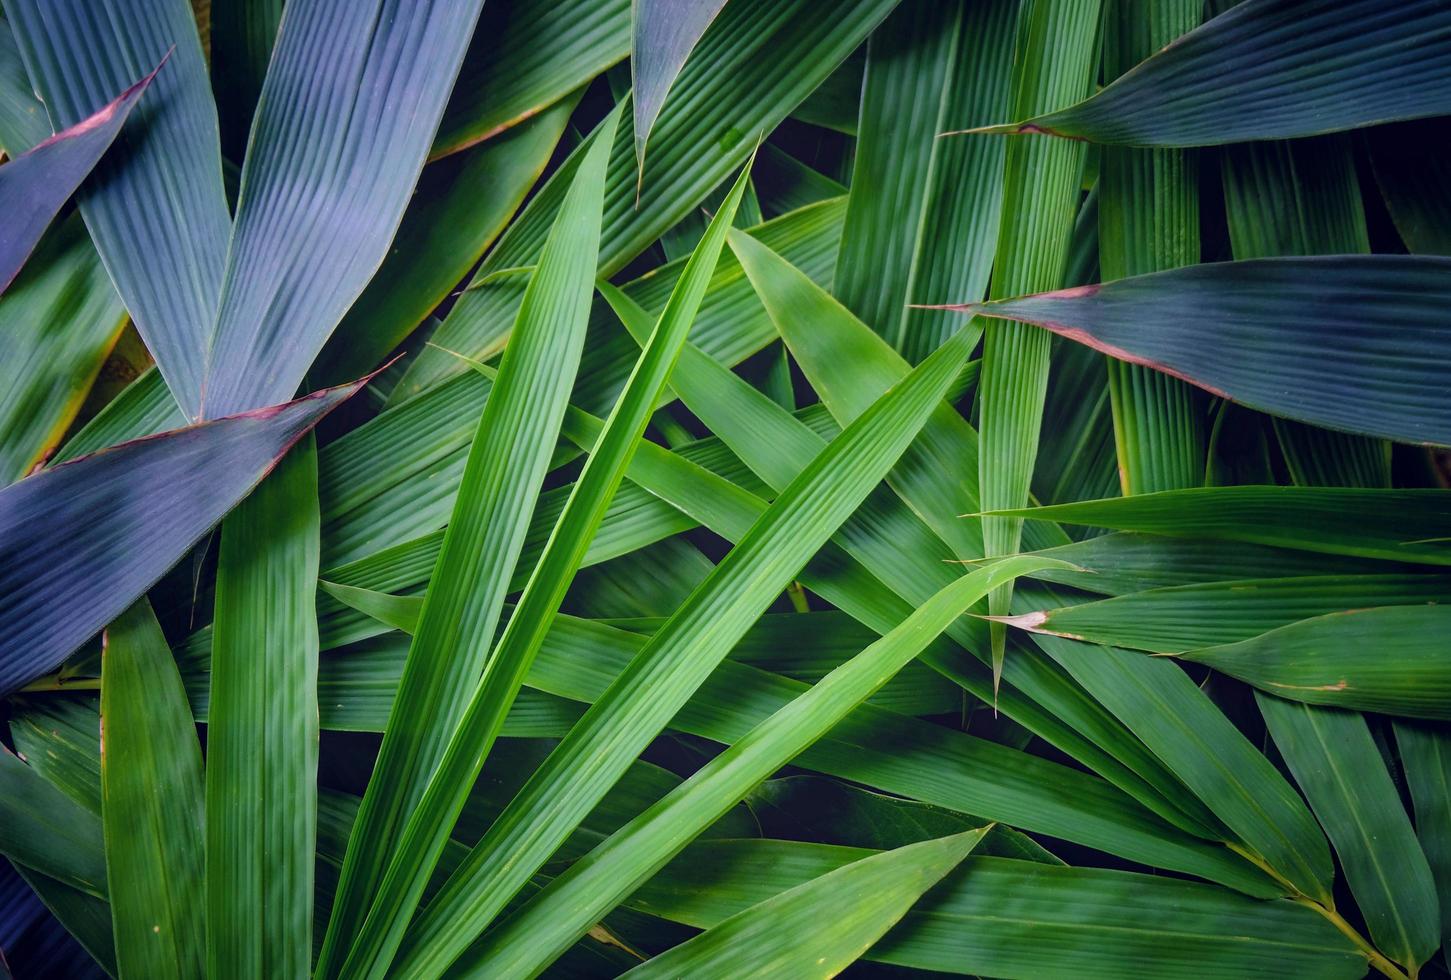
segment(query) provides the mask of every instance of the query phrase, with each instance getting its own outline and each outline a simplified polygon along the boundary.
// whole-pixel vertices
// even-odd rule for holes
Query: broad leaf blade
[[[1206,664],[1283,698],[1403,716],[1451,720],[1451,667],[1436,640],[1451,623],[1451,608],[1440,605],[1407,605],[1342,611],[1303,620],[1236,643],[1191,651],[1182,658]]]
[[[251,134],[209,355],[200,413],[214,418],[291,398],[327,338],[382,262],[416,183],[483,1],[396,4],[375,2],[319,3],[296,7],[281,26]],[[317,85],[315,78],[320,63],[346,84]]]
[[[48,671],[130,605],[274,467],[283,454],[332,409],[360,388],[360,384],[325,390],[292,403],[197,425],[126,444],[44,471],[0,491],[0,691],[9,691]]]
[[[1192,146],[1299,137],[1451,112],[1451,11],[1436,0],[1411,0],[1397,5],[1393,18],[1378,0],[1247,0],[1175,42],[1084,102],[1055,113],[1021,113],[1022,122],[994,129],[1001,132],[1044,132],[1099,142],[1151,146]]]
[[[722,921],[701,935],[654,958],[626,974],[636,980],[682,976],[730,978],[745,975],[834,975],[849,965],[898,922],[917,900],[972,851],[984,836],[984,829],[914,844],[859,860],[780,894]]]
[[[166,59],[166,65],[151,84],[149,97],[130,117],[92,181],[80,193],[81,210],[104,265],[187,419],[199,418],[207,346],[215,318],[232,221],[223,188],[217,116],[193,14],[186,0],[135,0],[123,16],[85,0],[9,0],[6,11],[30,77],[57,128],[74,125],[101,108],[112,97]],[[271,402],[293,397],[290,389]],[[131,603],[131,595],[114,612]]]
[[[639,170],[642,178],[648,138],[673,83],[696,44],[724,5],[726,0],[635,0],[632,6],[631,67],[633,82],[634,143]]]
[[[1268,729],[1334,846],[1373,941],[1389,957],[1415,971],[1440,945],[1440,930],[1437,897],[1430,870],[1380,752],[1364,719],[1357,713],[1294,703],[1258,694],[1257,700]]]
[[[1429,863],[1439,892],[1444,960],[1446,956],[1444,942],[1451,938],[1451,843],[1442,830],[1451,820],[1451,739],[1444,730],[1432,726],[1398,721],[1394,728],[1405,777],[1414,806],[1417,832],[1423,852]]]
[[[27,150],[0,169],[0,211],[8,216],[0,237],[0,294],[7,290],[56,214],[105,153],[159,68],[129,87],[97,112]]]
[[[107,867],[118,962],[123,975],[165,978],[199,977],[205,970],[204,800],[201,751],[177,667],[149,603],[140,600],[107,628],[102,659],[101,736],[100,757]]]

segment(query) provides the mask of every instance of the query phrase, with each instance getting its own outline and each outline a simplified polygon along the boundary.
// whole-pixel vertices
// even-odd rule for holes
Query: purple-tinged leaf
[[[1176,376],[1218,395],[1269,413],[1334,429],[1412,443],[1451,445],[1451,400],[1446,397],[1445,365],[1451,360],[1451,325],[1444,314],[1451,302],[1451,259],[1427,256],[1345,255],[1270,259],[1200,265],[1067,290],[952,308],[989,316],[1032,323],[1118,358]]]
[[[135,601],[274,467],[280,458],[327,413],[359,389],[367,380],[323,390],[296,401],[179,429],[116,446],[42,472],[0,491],[0,694],[7,693],[50,670]]]
[[[125,120],[159,70],[159,66],[93,115],[41,142],[0,169],[0,214],[5,215],[0,227],[0,293],[5,292],[23,266],[49,224],[112,143]]]

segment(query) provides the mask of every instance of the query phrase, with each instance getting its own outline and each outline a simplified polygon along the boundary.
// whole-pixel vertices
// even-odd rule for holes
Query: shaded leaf
[[[635,150],[639,169],[642,177],[648,138],[672,85],[695,46],[725,4],[725,0],[634,0],[632,7],[631,68],[634,85],[632,95]]]

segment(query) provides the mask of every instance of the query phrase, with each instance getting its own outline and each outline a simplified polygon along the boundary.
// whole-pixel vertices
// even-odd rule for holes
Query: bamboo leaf
[[[672,85],[691,52],[724,5],[726,0],[636,0],[632,5],[631,70],[633,83],[634,143],[639,172],[642,180],[648,138]]]
[[[742,173],[691,258],[628,383],[598,439],[509,622],[409,824],[363,928],[364,943],[356,945],[344,970],[386,968],[421,897],[425,871],[431,869],[464,801],[465,793],[484,761],[538,651],[636,448],[692,324],[748,183],[749,169]]]
[[[4,747],[0,746],[0,830],[0,852],[13,861],[53,878],[90,896],[106,896],[106,866],[103,848],[100,816],[75,802]]]
[[[904,666],[961,613],[997,585],[1043,561],[1036,558],[1021,558],[993,564],[960,578],[920,606],[902,625],[826,676],[803,695],[767,719],[575,865],[496,929],[460,966],[473,975],[532,975],[543,969],[609,908],[623,899],[651,873],[761,781],[829,731],[871,693]]]
[[[1363,718],[1356,713],[1289,702],[1258,694],[1257,701],[1272,737],[1333,844],[1358,905],[1366,919],[1371,938],[1392,959],[1415,971],[1440,945],[1440,928],[1436,892],[1429,867],[1381,755]]]
[[[1192,146],[1299,137],[1451,112],[1447,96],[1451,65],[1445,41],[1451,33],[1451,12],[1435,0],[1415,0],[1399,5],[1393,18],[1374,0],[1246,0],[1165,48],[1087,100],[1057,112],[1019,112],[1020,122],[992,129],[997,132],[1043,132],[1098,142],[1144,146]]]
[[[0,491],[0,691],[8,692],[51,669],[138,598],[259,481],[312,426],[360,387],[361,382],[316,393],[297,402],[197,425],[114,447],[35,475]],[[129,542],[123,550],[112,546],[116,539]]]
[[[0,169],[0,209],[9,216],[0,236],[0,294],[8,289],[56,214],[91,171],[113,141],[160,67],[124,90],[100,110],[20,154]]]
[[[1451,609],[1440,605],[1409,605],[1340,611],[1305,619],[1239,642],[1190,651],[1182,658],[1214,667],[1270,693],[1293,700],[1413,717],[1451,719],[1447,690],[1451,690],[1451,667],[1433,640],[1451,619]]]
[[[1451,498],[1437,490],[1371,490],[1352,488],[1243,486],[1190,489],[1124,498],[1064,504],[1011,512],[1019,516],[1181,537],[1203,537],[1298,549],[1309,552],[1441,565],[1451,563],[1451,547],[1442,535],[1451,517]]]
[[[1060,141],[1014,140],[1006,149],[1001,227],[990,295],[996,297],[1061,286],[1081,183],[1082,146]],[[1044,332],[1009,323],[988,323],[984,328],[983,364],[978,401],[983,449],[979,456],[979,497],[985,511],[1025,505],[1037,455],[1049,370],[1050,337]],[[1027,118],[1074,102],[1088,93],[1092,78],[1100,5],[1099,0],[1025,0],[1019,19],[1011,98],[1012,111]],[[1022,521],[991,516],[982,522],[984,556],[995,557],[1017,553],[1021,542]],[[994,687],[999,684],[1005,652],[1003,627],[991,628]],[[1013,590],[1010,583],[988,598],[990,613],[1008,613]]]
[[[121,976],[186,978],[201,975],[205,968],[204,798],[201,751],[179,674],[150,604],[141,600],[107,628],[102,660],[100,767],[104,799],[105,850],[118,962]]]
[[[215,418],[290,398],[328,337],[382,262],[416,183],[483,1],[414,3],[397,9],[383,0],[366,3],[320,3],[299,7],[281,26],[251,132],[240,192],[197,414]],[[315,72],[321,62],[348,84],[316,85]],[[305,203],[296,197],[299,185],[309,188]],[[306,126],[307,139],[296,136]]]
[[[902,918],[924,893],[961,862],[983,838],[986,830],[977,830],[941,839],[913,844],[856,861],[766,900],[715,925],[701,935],[654,958],[625,975],[636,978],[687,976],[728,978],[756,972],[761,975],[816,974],[833,975],[848,966]]]
[[[578,172],[521,304],[518,323],[500,368],[500,378],[479,419],[462,484],[448,526],[388,729],[349,847],[317,972],[321,978],[339,975],[355,946],[386,938],[362,930],[403,837],[410,813],[418,806],[464,712],[466,696],[485,668],[487,655],[572,384],[583,344],[599,238],[600,207],[609,139],[597,140]],[[604,123],[607,138],[620,114],[619,107]]]
[[[1451,599],[1451,577],[1438,575],[1319,575],[1192,584],[1145,591],[1082,604],[1041,610],[1005,618],[1009,625],[1053,635],[1164,654],[1193,654],[1197,649],[1244,640],[1300,620],[1365,607],[1422,605]]]
[[[1219,888],[1165,877],[1094,868],[1052,867],[1029,861],[971,856],[904,917],[901,923],[866,954],[866,959],[908,968],[971,975],[1036,978],[1070,963],[1075,976],[1115,978],[1147,970],[1158,976],[1181,978],[1267,976],[1302,973],[1331,977],[1360,977],[1367,971],[1366,960],[1335,927],[1305,907],[1288,901],[1256,901]],[[631,907],[707,929],[751,906],[873,853],[859,849],[780,840],[697,841],[630,898]]]
[[[214,617],[206,767],[207,971],[210,976],[257,977],[274,968],[295,976],[306,972],[310,959],[319,736],[317,701],[318,641],[315,600],[319,556],[316,451],[310,437],[292,449],[261,485],[224,521],[220,537]]]
[[[0,483],[10,483],[23,477],[55,451],[56,446],[74,418],[125,323],[125,313],[77,215],[64,220],[43,238],[33,263],[0,301],[0,333],[6,338],[7,354],[0,368]]]
[[[652,639],[532,778],[422,918],[401,955],[399,971],[405,974],[426,962],[448,964],[497,913],[582,814],[578,809],[597,799],[700,684],[740,636],[890,468],[966,358],[966,337],[961,335],[920,366],[917,371],[853,424],[810,464]],[[580,784],[574,762],[583,753],[593,756],[602,740],[618,747],[595,765],[587,785]]]
[[[1444,959],[1445,941],[1451,934],[1451,849],[1446,838],[1437,828],[1446,826],[1446,820],[1451,818],[1451,749],[1445,732],[1428,725],[1397,721],[1394,728],[1406,780],[1414,806],[1417,832],[1423,852],[1429,863],[1439,894]]]
[[[133,112],[78,200],[93,242],[124,303],[187,420],[199,419],[207,346],[215,319],[232,221],[223,187],[216,109],[192,11],[186,0],[138,0],[120,17],[85,0],[7,0],[6,12],[29,76],[56,129],[73,126],[97,111],[111,98],[166,59],[166,65],[149,86],[149,97]],[[292,398],[296,389],[289,389],[265,405]],[[133,594],[112,611],[113,616],[137,597]]]
[[[1255,260],[1188,267],[1086,287],[967,307],[985,315],[1032,323],[1121,359],[1183,378],[1215,394],[1274,414],[1340,430],[1419,443],[1451,443],[1451,419],[1433,363],[1451,352],[1451,331],[1444,329],[1439,313],[1451,284],[1451,266],[1446,259],[1404,256],[1335,256]]]

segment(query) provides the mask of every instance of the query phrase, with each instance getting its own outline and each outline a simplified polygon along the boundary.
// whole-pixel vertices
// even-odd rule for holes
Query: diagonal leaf
[[[1451,608],[1439,605],[1404,605],[1342,611],[1305,619],[1235,643],[1189,651],[1181,658],[1208,665],[1282,698],[1404,716],[1451,720],[1451,666],[1434,640],[1451,622]]]
[[[319,392],[292,403],[201,424],[117,446],[37,474],[0,491],[0,691],[7,692],[52,669],[133,602],[275,466],[285,452],[330,411],[361,387],[360,382]]]
[[[125,322],[125,312],[88,239],[79,215],[66,218],[42,239],[36,259],[0,302],[0,334],[5,337],[6,355],[0,367],[0,484],[19,480],[49,456],[73,421]]]
[[[1111,283],[970,306],[975,312],[1041,326],[1118,358],[1181,377],[1217,395],[1275,414],[1346,431],[1422,443],[1451,444],[1451,419],[1435,364],[1451,353],[1451,335],[1439,313],[1451,295],[1451,259],[1408,256],[1337,256],[1269,259],[1204,265],[1134,277]]]
[[[972,856],[904,916],[902,922],[866,953],[866,959],[895,966],[953,974],[1025,978],[1052,975],[1070,962],[1072,975],[1110,980],[1145,973],[1188,980],[1212,977],[1233,980],[1249,976],[1300,975],[1354,978],[1366,974],[1366,959],[1335,927],[1305,907],[1289,901],[1258,901],[1215,887],[1168,877],[1086,867],[1052,867],[1029,861]],[[632,908],[707,929],[753,905],[874,853],[854,848],[781,840],[698,841],[656,875],[628,900]]]
[[[749,181],[749,167],[736,182],[685,269],[625,389],[599,437],[506,628],[408,826],[362,930],[363,941],[351,952],[345,972],[390,962],[422,895],[423,887],[471,785],[499,733],[506,714],[516,696],[638,444],[692,324]]]
[[[967,357],[967,337],[959,334],[832,442],[800,475],[650,641],[525,786],[423,916],[403,952],[400,973],[427,962],[441,966],[451,962],[494,917],[587,810],[699,686],[738,639],[883,476],[909,442]],[[591,757],[590,777],[581,783],[576,761]],[[601,743],[613,748],[601,759]]]
[[[7,290],[56,214],[104,154],[157,72],[158,67],[91,116],[43,141],[8,162],[0,172],[0,210],[8,216],[0,236],[0,294]]]
[[[632,6],[631,69],[633,84],[634,143],[639,172],[642,179],[648,138],[672,85],[695,46],[725,4],[725,0],[634,0]]]
[[[1374,490],[1351,488],[1240,486],[1203,488],[1034,508],[1011,512],[1019,516],[1184,537],[1203,537],[1299,549],[1310,552],[1442,565],[1451,563],[1451,543],[1443,536],[1451,518],[1451,496],[1439,490]]]
[[[90,896],[106,896],[106,866],[102,843],[101,818],[72,799],[5,748],[0,746],[0,838],[0,853],[18,864],[34,869]]]
[[[187,0],[133,0],[124,15],[86,0],[6,0],[5,9],[31,81],[57,128],[76,125],[166,58],[168,62],[149,87],[150,97],[132,114],[92,180],[79,194],[80,207],[99,255],[186,419],[198,419],[208,339],[212,332],[232,221],[223,187],[217,116],[195,22]],[[293,397],[292,389],[265,405]],[[114,612],[131,603],[131,595]]]
[[[1451,11],[1437,0],[1409,0],[1397,5],[1393,18],[1377,0],[1246,0],[1165,48],[1087,100],[1057,112],[1020,112],[1021,122],[993,128],[993,132],[1041,132],[1098,142],[1153,146],[1190,146],[1293,138],[1451,112],[1451,53],[1445,41],[1451,36]]]
[[[1167,654],[1192,654],[1199,648],[1240,641],[1297,621],[1352,609],[1379,606],[1410,606],[1451,600],[1451,575],[1322,575],[1200,583],[1156,589],[1070,606],[1044,609],[1005,618],[1011,626],[1080,640]]]
[[[325,2],[298,6],[282,22],[250,137],[237,209],[197,413],[214,418],[291,398],[325,341],[382,262],[415,186],[483,1],[398,3],[374,2]],[[327,64],[332,83],[316,84],[318,65]]]
[[[610,139],[599,140],[580,166],[520,307],[518,322],[500,368],[500,377],[479,418],[467,464],[399,690],[385,740],[352,835],[317,972],[320,977],[338,976],[356,942],[370,943],[384,937],[363,935],[362,928],[406,827],[463,714],[466,697],[481,675],[549,459],[583,347],[599,238],[601,198]],[[619,106],[604,124],[608,137],[621,111]]]
[[[204,801],[201,750],[177,668],[149,602],[138,601],[107,628],[102,659],[100,758],[107,868],[118,961],[122,975],[185,978],[201,975],[205,969]]]
[[[1445,730],[1428,725],[1397,721],[1394,726],[1396,741],[1415,812],[1417,833],[1424,854],[1430,865],[1439,895],[1444,959],[1446,955],[1444,942],[1451,934],[1451,843],[1440,830],[1451,820],[1451,743]]]
[[[1256,698],[1270,733],[1332,843],[1373,941],[1389,957],[1414,972],[1440,945],[1440,928],[1436,891],[1428,865],[1384,761],[1364,719],[1357,713],[1290,702],[1259,694]]]
[[[535,974],[548,965],[596,921],[755,786],[828,732],[869,695],[910,661],[954,619],[998,584],[1041,563],[1042,559],[1027,557],[996,563],[962,577],[926,601],[905,622],[819,681],[810,690],[767,719],[576,864],[490,934],[462,965],[475,976]]]
[[[919,843],[864,858],[770,898],[715,925],[702,934],[654,958],[625,975],[637,979],[684,976],[729,978],[745,975],[834,975],[852,963],[899,921],[927,890],[960,863],[982,839],[986,830],[979,830]]]

